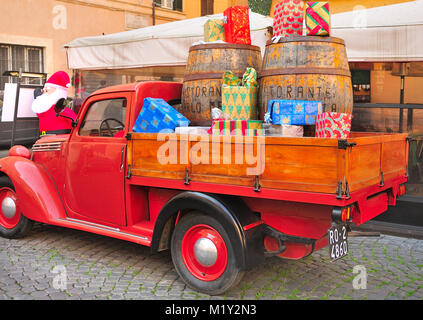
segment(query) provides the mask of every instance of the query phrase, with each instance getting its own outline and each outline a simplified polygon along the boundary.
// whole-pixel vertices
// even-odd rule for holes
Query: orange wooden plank
[[[245,186],[254,185],[256,173],[262,187],[269,188],[328,193],[335,193],[340,180],[345,188],[347,180],[351,192],[379,183],[382,171],[386,180],[405,174],[407,162],[406,134],[362,133],[353,133],[347,141],[357,143],[352,148],[338,149],[338,139],[311,138],[261,137],[246,138],[233,136],[202,136],[169,134],[165,135],[132,133],[132,138],[128,145],[128,159],[133,175],[172,179],[184,179],[187,169],[192,181]],[[250,171],[255,168],[259,171],[255,173]],[[171,152],[177,154],[172,157]]]

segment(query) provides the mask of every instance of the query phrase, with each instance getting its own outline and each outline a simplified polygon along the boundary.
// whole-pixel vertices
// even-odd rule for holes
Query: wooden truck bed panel
[[[380,182],[381,174],[380,168],[381,156],[381,143],[374,143],[376,144],[360,145],[353,147],[353,150],[349,152],[349,164],[346,179],[349,183],[350,192],[367,186],[376,184]]]
[[[347,152],[346,174],[345,177],[349,184],[350,193],[372,185],[383,184],[383,181],[406,175],[408,160],[408,147],[407,134],[386,134],[378,133],[373,135],[358,133],[351,137],[348,141],[354,141],[357,145]]]
[[[253,167],[247,164],[251,160],[246,158],[244,150],[257,150],[257,144],[252,138],[245,144],[230,137],[222,138],[218,136],[210,136],[210,141],[202,141],[200,136],[193,136],[190,140],[190,159],[191,163],[189,167],[190,176],[193,181],[219,183],[226,184],[234,184],[246,186],[253,185],[253,180],[254,176],[247,174],[247,167]]]
[[[158,154],[160,154],[160,147],[163,145],[164,141],[157,141],[157,135],[143,134],[136,134],[137,139],[129,141],[128,146],[128,163],[131,167],[132,175],[139,176],[172,179],[183,179],[185,174],[185,164],[178,161],[175,163],[164,163],[162,164],[158,158]],[[179,137],[173,137],[179,144]],[[175,151],[180,154],[180,149]],[[160,160],[164,161],[165,159]]]
[[[407,160],[408,159],[408,146],[404,147],[404,142],[400,140],[396,141],[383,142],[382,153],[382,171],[384,174],[384,178],[387,179],[394,177],[400,174],[405,174],[405,173],[404,158]],[[408,161],[406,160],[405,164],[406,166]]]
[[[268,137],[252,137],[246,138],[231,136],[204,136],[192,135],[132,133],[128,145],[128,163],[131,167],[132,174],[136,176],[212,183],[257,188],[258,184],[263,188],[324,193],[336,194],[341,186],[343,191],[353,192],[406,174],[408,151],[407,134],[363,133],[352,133],[350,138],[340,142],[336,139]],[[342,142],[354,144],[346,147]]]
[[[338,150],[335,146],[330,147],[318,145],[285,145],[280,143],[270,144],[266,144],[265,149],[265,166],[263,173],[260,177],[260,184],[266,188],[305,191],[314,191],[319,190],[318,192],[332,193],[336,189],[338,178]],[[298,140],[299,144],[302,141]]]

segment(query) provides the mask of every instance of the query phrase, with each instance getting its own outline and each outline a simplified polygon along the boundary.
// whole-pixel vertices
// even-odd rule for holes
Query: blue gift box
[[[276,125],[314,125],[316,122],[316,118],[319,113],[322,113],[322,103],[319,101],[288,100],[287,100],[269,100],[268,105],[268,110],[265,116],[265,122],[270,122]]]
[[[189,125],[190,121],[161,98],[145,98],[142,109],[133,127],[134,132],[154,133],[159,132],[173,132],[176,127],[185,127]]]

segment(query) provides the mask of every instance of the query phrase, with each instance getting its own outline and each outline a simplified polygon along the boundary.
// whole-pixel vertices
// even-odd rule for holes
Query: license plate
[[[348,254],[347,231],[346,225],[333,225],[328,231],[329,250],[329,254],[331,261],[337,260],[347,255]]]

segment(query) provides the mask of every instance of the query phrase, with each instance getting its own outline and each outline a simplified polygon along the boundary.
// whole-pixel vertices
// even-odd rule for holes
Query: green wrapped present
[[[207,42],[211,42],[220,40],[225,41],[225,38],[224,23],[223,19],[210,19],[205,22],[204,27],[204,41]]]
[[[243,76],[242,81],[230,71],[226,71],[223,76],[222,95],[222,111],[226,114],[233,120],[253,120],[257,119],[257,93],[258,89],[257,78],[257,71],[253,68],[247,68],[247,69]]]

